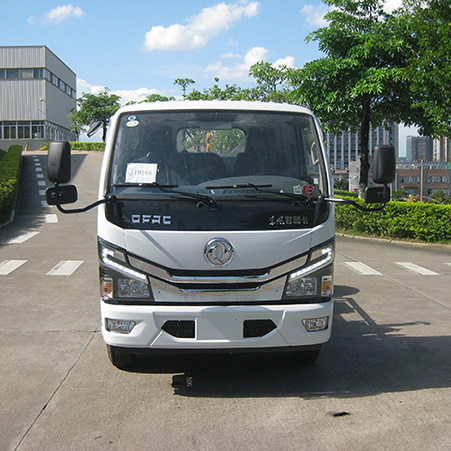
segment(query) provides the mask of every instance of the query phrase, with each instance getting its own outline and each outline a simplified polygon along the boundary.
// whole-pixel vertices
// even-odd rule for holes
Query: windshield
[[[146,192],[171,197],[175,190],[187,193],[213,195],[217,198],[251,195],[256,198],[273,192],[315,197],[327,191],[320,148],[313,118],[306,114],[230,111],[212,111],[204,110],[184,112],[144,112],[123,114],[120,120],[112,160],[110,183],[117,187],[144,187]],[[171,188],[162,191],[162,187]]]

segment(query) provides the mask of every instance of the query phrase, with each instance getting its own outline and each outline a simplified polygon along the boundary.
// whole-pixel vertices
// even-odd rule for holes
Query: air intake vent
[[[162,327],[162,330],[175,337],[180,338],[195,338],[195,320],[170,320],[166,321]]]
[[[243,324],[243,337],[246,338],[257,337],[261,337],[269,333],[277,327],[275,323],[271,320],[260,319],[258,320],[245,320]]]

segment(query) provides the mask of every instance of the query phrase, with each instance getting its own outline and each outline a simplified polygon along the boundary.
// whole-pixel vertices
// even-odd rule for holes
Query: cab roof
[[[197,101],[178,101],[156,102],[149,102],[126,106],[121,108],[117,111],[116,115],[120,115],[126,113],[135,113],[149,111],[165,111],[208,110],[262,111],[271,112],[302,113],[312,115],[312,112],[306,108],[294,105],[269,102],[245,101],[234,101],[230,100],[222,101],[218,100],[206,101],[201,100]]]

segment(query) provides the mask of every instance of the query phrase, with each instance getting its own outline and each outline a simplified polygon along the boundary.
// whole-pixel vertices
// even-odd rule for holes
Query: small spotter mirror
[[[99,120],[93,120],[89,125],[87,132],[87,136],[90,137],[92,137],[104,124],[104,122]]]

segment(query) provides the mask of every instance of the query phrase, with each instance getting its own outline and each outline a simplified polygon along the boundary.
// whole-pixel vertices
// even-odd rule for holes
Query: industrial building
[[[54,140],[71,140],[75,138],[70,131],[71,122],[68,116],[71,110],[76,104],[76,74],[46,46],[0,46],[0,148],[6,149],[14,143],[33,150],[39,149],[46,142]]]

